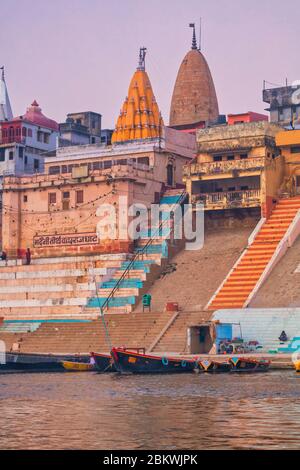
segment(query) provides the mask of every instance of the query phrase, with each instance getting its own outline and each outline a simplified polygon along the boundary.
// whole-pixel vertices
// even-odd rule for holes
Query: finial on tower
[[[147,48],[143,47],[141,47],[139,53],[139,61],[137,70],[145,71],[145,59]]]
[[[190,22],[189,27],[193,28],[192,46],[191,50],[197,50],[197,44],[195,28],[195,23],[191,23]]]
[[[5,81],[4,66],[2,66],[1,68],[0,66],[0,70],[2,70],[2,80]]]

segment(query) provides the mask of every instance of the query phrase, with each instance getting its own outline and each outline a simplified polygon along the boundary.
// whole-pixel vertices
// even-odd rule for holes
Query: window
[[[23,197],[23,202],[26,203],[28,202],[28,197],[29,196],[25,195]]]
[[[27,165],[28,163],[28,158],[26,155],[24,159],[24,164]]]
[[[296,147],[291,147],[291,152],[292,154],[299,153],[300,153],[300,147],[298,146],[294,146]]]
[[[228,155],[227,157],[227,161],[231,161],[235,159],[234,156],[235,155]]]
[[[23,147],[19,147],[19,158],[22,159],[23,159],[24,152],[24,148]]]
[[[63,199],[69,199],[70,197],[70,192],[66,191],[68,192],[63,192]]]
[[[93,162],[93,170],[99,170],[100,168],[100,162]]]
[[[241,186],[240,190],[241,189],[243,191],[245,191],[249,189],[249,187],[247,186]]]
[[[214,156],[213,159],[214,162],[222,161],[222,156]]]
[[[37,140],[40,142],[44,141],[43,140],[43,132],[39,131],[37,131]]]
[[[67,199],[68,200],[63,200],[62,206],[62,210],[69,210],[70,205],[70,201]]]
[[[62,165],[61,169],[61,173],[68,173],[68,166],[66,165]]]
[[[39,160],[38,159],[34,159],[34,170],[39,170]]]
[[[22,130],[22,134],[25,138],[27,135],[27,131],[26,127],[23,127]]]
[[[49,193],[49,204],[56,204],[56,193]]]
[[[84,190],[79,190],[77,191],[76,192],[76,204],[82,204],[84,202],[83,191]]]
[[[45,133],[44,134],[44,143],[48,144],[49,142],[49,135],[51,134]]]
[[[28,129],[28,137],[32,137],[32,129]]]
[[[236,188],[234,187],[229,187],[228,190],[229,191],[231,192],[236,190]]]
[[[9,160],[13,160],[14,158],[14,153],[15,152],[11,151],[9,153]]]
[[[50,167],[49,168],[49,174],[52,175],[59,174],[60,172],[60,166],[52,166]]]
[[[0,150],[0,162],[4,162],[5,160],[5,150],[6,149],[2,148]]]
[[[248,154],[241,154],[240,157],[240,159],[247,159],[248,158]]]
[[[112,166],[112,161],[104,161],[103,164],[103,168],[106,169],[111,168]]]
[[[143,164],[147,166],[149,166],[149,157],[140,157],[142,158],[138,158],[138,163]]]

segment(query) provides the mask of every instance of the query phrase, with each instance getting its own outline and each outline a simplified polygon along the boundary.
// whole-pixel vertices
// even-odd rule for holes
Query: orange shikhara
[[[163,123],[160,113],[152,88],[148,75],[145,69],[144,61],[145,55],[141,56],[141,51],[139,66],[135,72],[130,83],[128,94],[121,109],[112,138],[112,143],[132,140],[154,138],[159,137],[161,134]]]

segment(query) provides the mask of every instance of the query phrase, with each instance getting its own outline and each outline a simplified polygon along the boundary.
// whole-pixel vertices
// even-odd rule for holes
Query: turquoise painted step
[[[143,238],[162,237],[168,237],[170,234],[170,228],[168,227],[166,227],[159,230],[158,228],[147,231],[148,230],[142,231],[140,233],[140,238],[145,239]]]
[[[150,264],[154,264],[152,263],[146,263],[143,261],[134,261],[131,265],[130,262],[123,262],[121,265],[120,270],[123,271],[127,270],[129,267],[129,270],[141,270],[145,272],[145,273],[149,273],[150,271]]]
[[[121,307],[129,305],[134,305],[135,303],[135,296],[128,296],[126,297],[116,297],[109,300],[109,302],[108,306],[111,307]],[[106,301],[108,299],[106,298],[100,298],[94,297],[89,299],[87,306],[91,308],[96,308],[100,306],[102,307]]]
[[[135,252],[138,253],[143,251],[143,253],[148,254],[158,254],[162,253],[163,248],[161,244],[157,245],[150,245],[146,247],[148,248],[139,247],[135,249]]]
[[[37,330],[40,327],[41,323],[37,322],[33,323],[29,322],[5,322],[0,326],[0,330],[1,332],[20,333],[33,332]]]
[[[182,195],[176,195],[172,196],[168,196],[162,197],[159,203],[160,205],[163,204],[175,204],[180,200],[181,196]]]
[[[143,281],[142,281],[138,279],[125,279],[120,282],[119,287],[122,288],[142,288],[143,286]],[[113,289],[116,285],[118,283],[118,279],[112,279],[112,280],[104,282],[98,286],[101,288],[109,289]]]

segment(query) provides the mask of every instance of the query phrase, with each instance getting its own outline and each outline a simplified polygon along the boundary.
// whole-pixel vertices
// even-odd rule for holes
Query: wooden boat
[[[129,349],[125,348],[113,348],[111,353],[116,370],[121,373],[134,373],[138,374],[155,373],[185,373],[192,372],[198,367],[195,361],[164,356],[156,356],[145,354],[145,348],[139,348]]]
[[[230,372],[232,368],[232,364],[227,361],[228,362],[220,362],[206,359],[198,362],[199,371],[202,372],[216,373],[219,372]]]
[[[94,360],[94,364],[95,368],[98,372],[114,372],[116,371],[113,360],[111,355],[107,354],[91,352],[90,354],[92,359]]]
[[[79,362],[89,362],[90,357],[86,355],[84,356],[74,355],[70,354],[66,355],[42,354],[28,353],[21,353],[7,352],[5,355],[5,363],[0,365],[0,373],[15,372],[61,372],[65,370],[63,366],[62,362],[66,361]]]
[[[231,357],[229,360],[232,366],[231,372],[264,372],[268,370],[270,366],[270,361],[263,359],[258,360],[253,358],[237,357]]]
[[[94,371],[96,370],[95,365],[90,363],[86,363],[70,361],[62,361],[62,364],[64,368],[66,371],[77,372],[81,372]]]
[[[296,361],[294,363],[296,371],[296,372],[300,372],[300,360]]]

